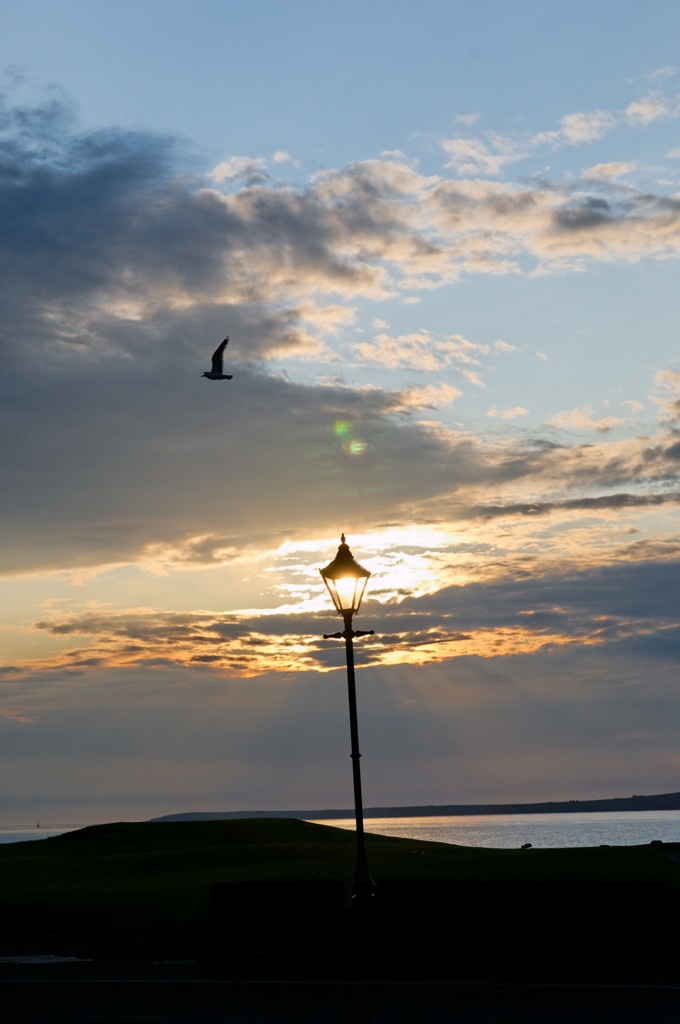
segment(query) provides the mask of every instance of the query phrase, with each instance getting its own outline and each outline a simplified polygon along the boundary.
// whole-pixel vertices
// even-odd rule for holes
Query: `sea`
[[[573,848],[577,847],[645,845],[657,840],[666,843],[680,842],[680,810],[669,811],[591,812],[456,816],[369,818],[365,819],[365,831],[369,833],[467,846],[506,849],[519,848],[529,843],[534,848]],[[81,825],[46,825],[34,828],[16,825],[0,826],[0,843],[36,841],[85,827]],[[356,822],[352,819],[321,820],[316,823],[353,830]]]
[[[0,844],[21,842],[44,839],[82,828],[87,826],[79,824],[71,824],[67,825],[55,825],[37,826],[33,828],[23,825],[0,825]]]
[[[680,810],[667,811],[543,813],[465,816],[441,816],[409,818],[372,818],[364,820],[364,828],[367,833],[446,843],[465,846],[505,849],[519,848],[529,843],[534,848],[572,848],[577,847],[645,845],[656,840],[666,843],[680,842]],[[354,830],[355,819],[332,819],[317,823]]]

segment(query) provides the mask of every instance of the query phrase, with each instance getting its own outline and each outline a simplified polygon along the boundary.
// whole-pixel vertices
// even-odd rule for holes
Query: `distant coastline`
[[[598,812],[680,810],[680,792],[647,796],[635,795],[630,797],[589,800],[548,801],[537,803],[441,805],[379,807],[364,808],[364,818],[388,818],[531,814],[556,813],[561,814]],[[328,820],[354,817],[354,809],[319,809],[315,810],[257,810],[202,812],[186,812],[162,816],[151,820],[156,822],[251,818],[292,818],[304,820]]]

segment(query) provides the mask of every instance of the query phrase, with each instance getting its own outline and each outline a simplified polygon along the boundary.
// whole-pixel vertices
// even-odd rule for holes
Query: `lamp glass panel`
[[[340,613],[342,610],[339,604],[339,601],[335,585],[335,581],[330,579],[326,577],[323,577],[324,581],[326,585],[336,610]]]
[[[363,596],[368,580],[368,576],[358,577],[356,583],[355,606],[355,610],[357,612],[362,601]]]
[[[356,608],[355,601],[355,596],[357,581],[354,577],[345,577],[335,581],[339,600],[342,610],[348,611]]]

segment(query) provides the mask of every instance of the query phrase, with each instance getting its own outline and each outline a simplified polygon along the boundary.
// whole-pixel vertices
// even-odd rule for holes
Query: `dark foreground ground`
[[[209,1022],[236,1024],[435,1024],[576,1024],[582,1022],[610,1024],[676,1024],[680,1019],[680,988],[661,982],[616,983],[588,981],[469,980],[402,974],[394,976],[369,971],[332,976],[306,975],[302,972],[231,977],[219,976],[199,966],[149,965],[144,969],[112,964],[104,966],[2,969],[0,1017],[4,1024],[53,1024],[67,1022],[73,1024],[150,1021],[160,1024],[201,1024]]]
[[[367,855],[379,887],[363,911],[352,904],[353,833],[292,820],[110,824],[38,842],[0,846],[0,1021],[4,1024],[117,1021],[353,1024],[357,1022],[454,1022],[458,1024],[595,1022],[680,1024],[680,964],[675,937],[680,906],[680,866],[675,846],[521,851],[482,850],[370,836]],[[30,959],[49,954],[75,958],[58,962]]]

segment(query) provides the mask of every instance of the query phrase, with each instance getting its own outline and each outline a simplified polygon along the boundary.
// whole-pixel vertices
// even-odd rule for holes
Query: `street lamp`
[[[368,866],[364,842],[363,811],[360,765],[353,645],[354,638],[369,635],[373,635],[374,631],[353,631],[352,618],[359,610],[366,585],[371,573],[356,562],[347,544],[343,533],[336,557],[329,565],[319,571],[327,587],[337,612],[344,618],[344,632],[324,635],[324,639],[337,638],[345,639],[349,704],[351,743],[357,846],[357,860],[353,891],[355,898],[362,899],[373,895],[375,888]]]

